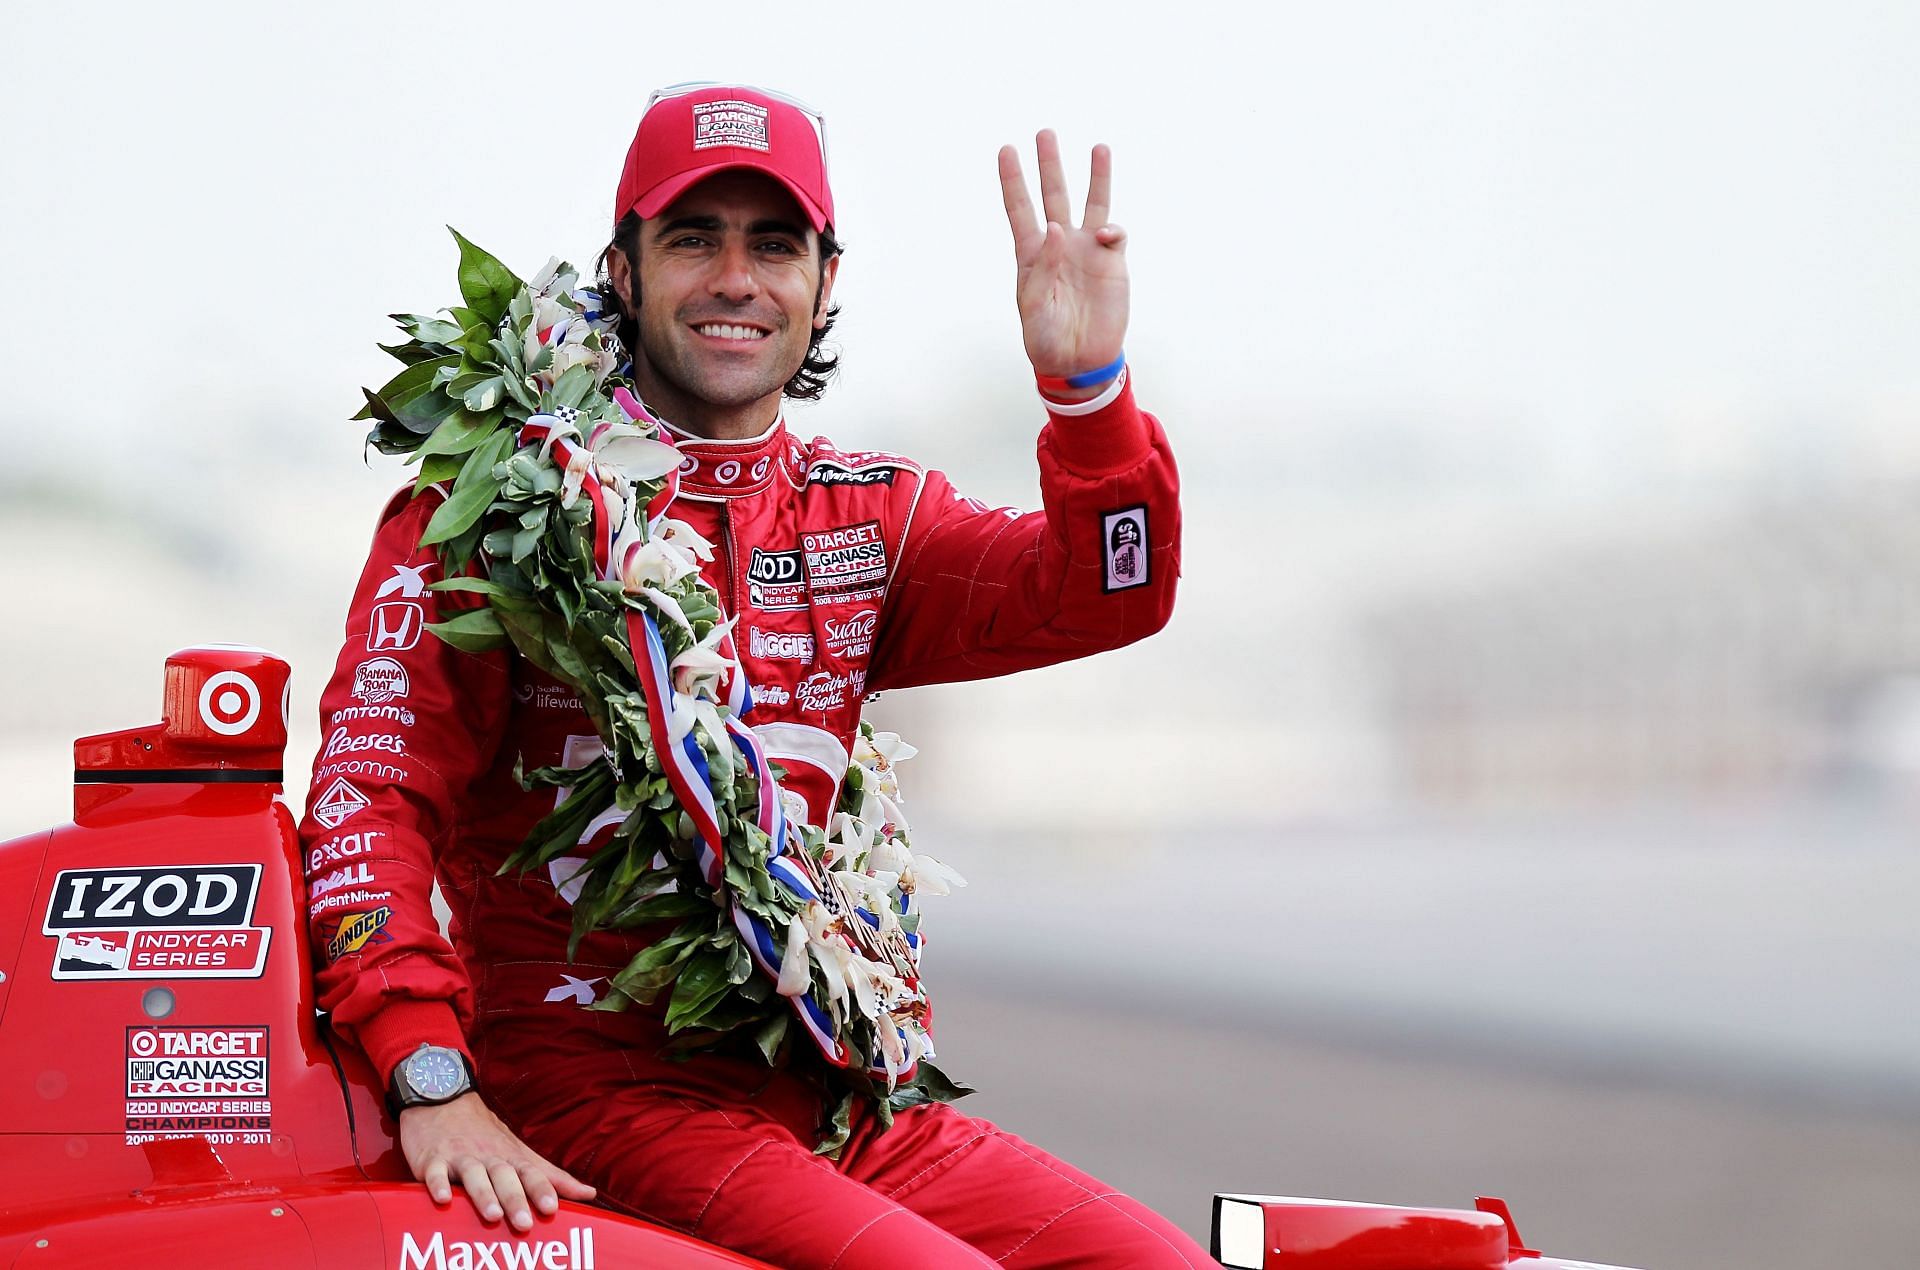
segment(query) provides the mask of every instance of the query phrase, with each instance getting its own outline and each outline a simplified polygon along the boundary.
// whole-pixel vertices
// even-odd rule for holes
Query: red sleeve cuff
[[[1049,422],[1042,434],[1042,445],[1051,449],[1060,466],[1082,477],[1101,477],[1131,468],[1146,458],[1151,449],[1151,428],[1135,402],[1131,376],[1114,401],[1089,415],[1067,416],[1049,410]]]
[[[452,1003],[444,1000],[393,998],[371,1017],[361,1021],[354,1030],[355,1038],[374,1066],[383,1081],[390,1080],[393,1069],[408,1055],[424,1043],[456,1049],[472,1061]]]

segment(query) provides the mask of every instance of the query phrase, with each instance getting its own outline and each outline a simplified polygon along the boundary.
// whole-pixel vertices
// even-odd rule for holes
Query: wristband
[[[1113,362],[1096,369],[1064,377],[1036,375],[1038,386],[1044,392],[1059,392],[1081,390],[1105,384],[1120,374],[1127,364],[1123,351]]]
[[[1127,373],[1124,367],[1111,385],[1094,398],[1082,401],[1060,402],[1042,395],[1042,400],[1048,410],[1056,415],[1074,417],[1092,414],[1108,406],[1118,399],[1127,382]]]

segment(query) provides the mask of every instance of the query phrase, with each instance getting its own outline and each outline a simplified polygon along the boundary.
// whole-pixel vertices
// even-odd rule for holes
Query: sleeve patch
[[[1104,513],[1102,523],[1102,538],[1104,566],[1103,592],[1109,593],[1146,585],[1149,579],[1147,507],[1143,504]]]

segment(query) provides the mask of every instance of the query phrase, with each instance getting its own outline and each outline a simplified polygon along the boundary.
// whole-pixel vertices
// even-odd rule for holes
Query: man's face
[[[643,395],[671,420],[710,435],[756,431],[771,421],[782,388],[803,363],[814,328],[824,324],[838,258],[821,265],[819,240],[797,202],[778,182],[759,172],[740,170],[719,173],[696,184],[657,216],[643,221],[637,246],[638,279],[617,252],[610,261],[614,281],[631,300],[637,285],[640,349],[635,351],[635,374]]]

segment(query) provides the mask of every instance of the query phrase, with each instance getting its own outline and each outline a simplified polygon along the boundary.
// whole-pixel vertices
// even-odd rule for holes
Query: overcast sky
[[[1075,156],[1102,139],[1117,152],[1115,217],[1132,230],[1137,303],[1130,345],[1143,397],[1180,421],[1187,453],[1202,461],[1245,438],[1273,445],[1382,415],[1447,434],[1490,427],[1528,436],[1576,468],[1612,443],[1717,445],[1746,427],[1825,427],[1834,415],[1902,422],[1919,396],[1920,98],[1910,88],[1920,10],[1904,4],[1607,3],[1100,4],[830,5],[8,4],[0,50],[0,258],[14,295],[0,310],[0,338],[26,373],[0,401],[6,429],[77,417],[124,443],[100,460],[115,472],[147,463],[183,436],[270,425],[265,450],[311,445],[345,460],[357,386],[384,376],[382,313],[452,301],[451,222],[526,274],[555,252],[583,262],[602,245],[620,160],[649,87],[688,78],[735,78],[785,88],[826,110],[843,238],[844,377],[809,426],[857,443],[888,439],[957,465],[976,431],[1016,437],[967,416],[1026,391],[992,156],[997,146],[1053,124]]]

